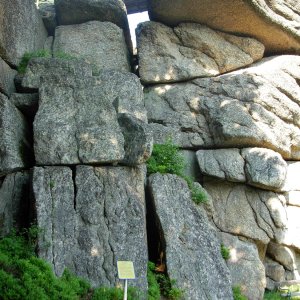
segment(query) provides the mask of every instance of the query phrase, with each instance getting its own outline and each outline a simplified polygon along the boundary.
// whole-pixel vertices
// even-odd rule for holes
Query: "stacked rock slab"
[[[264,0],[235,0],[231,1],[215,0],[175,0],[171,2],[167,0],[149,0],[149,10],[150,20],[157,21],[170,25],[176,25],[182,22],[194,22],[204,24],[215,29],[236,34],[255,38],[265,45],[267,53],[277,53],[281,54],[286,53],[300,53],[300,33],[299,26],[300,18],[299,14],[300,8],[298,2],[293,0],[270,1]]]
[[[132,283],[145,292],[147,285],[146,273],[147,265],[147,248],[145,223],[144,176],[145,172],[143,167],[134,168],[124,167],[95,167],[82,165],[77,167],[74,171],[67,167],[36,167],[33,171],[33,188],[38,226],[44,229],[39,240],[39,255],[49,261],[53,266],[55,272],[59,277],[66,267],[82,277],[87,279],[95,286],[115,286],[119,283],[116,265],[118,260],[131,260],[134,264],[137,279]]]
[[[189,188],[184,180],[174,175],[169,174],[165,175],[155,174],[149,177],[149,186],[152,205],[156,215],[156,222],[163,237],[163,245],[164,258],[167,264],[167,271],[170,278],[175,279],[177,286],[184,290],[184,299],[211,299],[215,300],[220,299],[232,299],[231,282],[228,270],[222,257],[220,251],[220,243],[215,232],[209,224],[205,214],[192,202]]]

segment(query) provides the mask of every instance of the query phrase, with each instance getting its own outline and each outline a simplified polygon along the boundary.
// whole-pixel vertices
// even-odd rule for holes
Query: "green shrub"
[[[234,300],[248,300],[248,298],[246,296],[242,295],[240,286],[235,286],[231,289],[233,290],[233,294]]]
[[[152,154],[147,163],[147,171],[148,175],[155,173],[159,173],[164,174],[168,173],[177,175],[183,178],[187,183],[191,192],[191,196],[193,201],[198,204],[207,202],[207,195],[206,191],[195,184],[193,178],[188,176],[184,175],[184,168],[186,164],[184,158],[179,151],[179,147],[173,144],[169,138],[164,144],[154,144]]]
[[[124,294],[122,289],[118,288],[113,288],[102,287],[95,289],[92,298],[92,300],[123,300],[123,296]],[[130,300],[138,300],[140,299],[139,295],[139,291],[135,288],[131,287],[128,288],[127,299]]]
[[[148,283],[148,300],[160,300],[160,287],[157,281],[155,273],[155,265],[153,262],[149,262],[148,265],[147,277]]]
[[[229,248],[225,247],[222,243],[221,246],[221,254],[224,260],[228,260],[230,257],[230,252]]]
[[[52,57],[50,52],[47,50],[42,49],[34,52],[26,52],[23,56],[20,63],[18,68],[18,72],[21,74],[24,74],[26,70],[28,64],[31,59],[36,58],[43,57],[48,58]]]
[[[281,295],[280,297],[280,293],[273,291],[267,291],[266,293],[265,291],[264,298],[262,299],[267,300],[282,300]]]

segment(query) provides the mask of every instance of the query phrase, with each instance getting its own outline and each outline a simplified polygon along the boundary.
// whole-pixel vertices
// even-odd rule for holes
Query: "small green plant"
[[[71,59],[75,59],[75,56],[64,52],[62,51],[58,51],[53,53],[53,57],[61,59],[65,59],[67,60]]]
[[[180,289],[176,287],[176,281],[171,279],[165,274],[156,272],[155,269],[155,265],[153,262],[149,262],[148,265],[148,276],[147,274],[148,282],[148,300],[159,300],[161,297],[161,295],[168,299],[173,300],[177,300],[182,299],[183,295],[183,290]]]
[[[235,286],[231,289],[233,290],[233,294],[234,300],[248,300],[248,298],[246,296],[242,295],[241,289],[240,286]]]
[[[267,300],[282,300],[282,297],[281,297],[279,292],[273,291],[266,291],[264,295],[264,298],[262,299]]]
[[[53,189],[55,185],[53,181],[50,181],[49,185],[50,189]]]
[[[224,260],[228,260],[230,257],[230,249],[225,246],[222,244],[221,245],[221,254]]]
[[[51,53],[47,50],[42,49],[34,52],[26,52],[23,56],[20,63],[18,68],[18,72],[21,74],[24,74],[26,70],[28,64],[31,59],[36,58],[42,57],[49,58],[51,57]]]
[[[179,147],[173,144],[169,138],[164,144],[154,144],[152,154],[147,163],[147,169],[148,175],[155,173],[159,173],[164,174],[168,173],[177,175],[183,178],[187,183],[191,192],[192,200],[198,204],[207,202],[207,194],[205,190],[199,186],[195,184],[193,178],[185,175],[184,174],[185,161],[183,156],[179,153]]]
[[[124,293],[122,289],[118,288],[113,288],[101,287],[96,289],[95,289],[93,293],[92,300],[123,300]],[[139,292],[136,288],[130,287],[128,289],[127,299],[130,300],[138,300],[140,299]]]

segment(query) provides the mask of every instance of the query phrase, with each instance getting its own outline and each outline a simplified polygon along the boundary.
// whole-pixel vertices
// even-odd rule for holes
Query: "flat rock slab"
[[[30,142],[29,133],[29,128],[27,123],[24,117],[16,107],[9,101],[7,97],[0,93],[0,176],[14,172],[25,168],[29,166],[32,162],[32,151]]]
[[[264,266],[259,257],[258,250],[254,242],[249,241],[245,241],[241,240],[238,236],[234,236],[227,233],[221,233],[221,239],[224,246],[228,248],[230,252],[230,256],[228,260],[226,260],[227,265],[230,271],[233,286],[240,286],[242,294],[246,296],[250,300],[258,300],[262,299],[264,294],[266,285],[265,270]]]
[[[190,191],[185,181],[178,176],[169,174],[163,175],[157,173],[149,177],[149,188],[157,223],[162,236],[161,244],[164,245],[164,257],[166,261],[168,274],[171,279],[175,279],[178,287],[184,290],[184,299],[210,299],[214,300],[225,299],[232,299],[231,283],[229,273],[224,261],[220,253],[220,243],[214,230],[210,227],[209,222],[205,215],[196,206],[191,199]]]
[[[109,71],[103,72],[98,76],[93,76],[90,66],[75,60],[67,61],[55,59],[37,59],[31,61],[26,72],[23,84],[30,87],[40,87],[39,92],[40,99],[39,108],[34,121],[34,146],[36,162],[40,165],[75,164],[116,163],[120,162],[130,165],[142,164],[151,155],[152,145],[152,135],[147,126],[146,112],[144,107],[142,87],[137,76],[131,73]],[[52,66],[48,70],[46,66]]]
[[[30,0],[17,0],[13,1],[0,1],[0,56],[7,62],[12,65],[17,66],[25,52],[32,52],[39,49],[42,49],[47,36],[47,32],[45,28],[42,20],[35,5],[34,1]]]
[[[174,143],[185,148],[235,148],[258,147],[271,149],[281,154],[284,159],[300,159],[300,88],[298,83],[300,76],[300,56],[276,56],[264,59],[248,68],[211,78],[200,78],[184,83],[153,86],[145,89],[145,103],[148,113],[149,122],[154,133],[155,143],[164,143],[170,136]]]
[[[203,186],[211,197],[213,202],[213,219],[216,226],[222,231],[236,235],[240,235],[267,244],[272,240],[282,241],[286,235],[286,228],[291,233],[292,229],[289,225],[288,209],[285,197],[281,194],[252,188],[245,185],[209,179],[205,179]]]
[[[39,239],[39,256],[49,261],[52,265],[56,275],[60,276],[66,267],[79,276],[88,280],[95,286],[108,286],[113,287],[120,284],[117,273],[117,260],[129,260],[134,262],[136,278],[132,283],[143,291],[147,290],[147,263],[148,259],[147,248],[144,189],[145,172],[144,168],[112,167],[100,167],[78,166],[74,172],[69,167],[36,167],[33,171],[33,191],[37,216],[37,225],[44,230]]]
[[[27,227],[29,224],[29,203],[30,177],[28,171],[24,171],[10,174],[4,177],[0,178],[0,236],[5,236],[11,233],[12,229],[21,229]]]
[[[246,183],[250,185],[265,189],[273,190],[277,191],[282,190],[286,180],[288,165],[279,154],[272,150],[263,148],[250,148],[238,149],[233,149],[201,150],[197,151],[197,157],[200,169],[203,174],[211,176],[229,181]]]
[[[192,22],[204,24],[208,26],[225,32],[236,33],[241,35],[252,36],[264,44],[268,53],[300,53],[300,28],[299,30],[300,17],[299,13],[300,9],[299,2],[294,0],[235,0],[231,1],[215,0],[176,0],[172,1],[164,0],[149,0],[149,11],[150,19],[154,21],[159,21],[166,24],[174,26],[182,22]]]
[[[142,82],[146,84],[184,81],[199,77],[209,77],[214,76],[234,70],[249,65],[263,57],[264,47],[261,43],[252,38],[240,37],[215,31],[203,25],[194,23],[182,23],[174,28],[155,22],[145,22],[138,25],[137,32],[137,42],[139,65],[139,72]]]
[[[55,8],[59,25],[66,25],[79,24],[94,20],[104,22],[110,22],[115,24],[123,30],[125,35],[126,43],[131,50],[132,46],[126,7],[123,0],[118,0],[71,0],[55,0]]]
[[[73,57],[83,59],[93,66],[93,71],[97,73],[104,70],[127,71],[130,71],[129,55],[122,30],[114,24],[109,22],[90,21],[86,23],[81,24],[60,26],[55,29],[55,37],[53,47],[53,53],[54,57],[61,55],[64,53]]]
[[[6,95],[6,96],[10,97],[10,95],[16,91],[14,81],[15,75],[16,77],[17,72],[9,67],[4,60],[1,59],[1,56],[0,59],[0,92]]]

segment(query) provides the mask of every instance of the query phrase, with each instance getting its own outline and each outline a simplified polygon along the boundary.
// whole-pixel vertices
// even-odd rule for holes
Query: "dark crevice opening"
[[[76,208],[77,192],[76,177],[76,166],[70,166],[70,168],[72,172],[72,178],[74,190],[74,198],[73,203],[74,209],[76,212]]]

